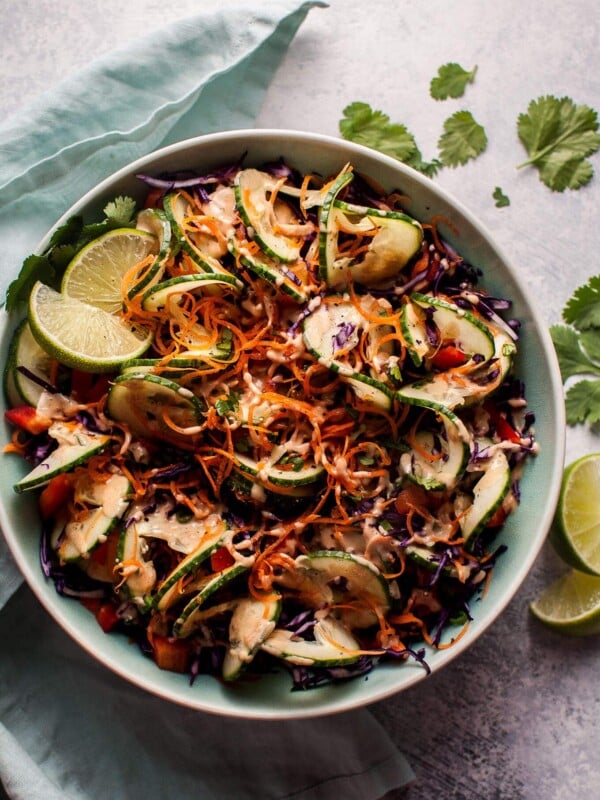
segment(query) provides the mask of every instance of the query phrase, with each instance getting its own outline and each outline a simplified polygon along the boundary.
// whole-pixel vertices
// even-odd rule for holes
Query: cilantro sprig
[[[554,191],[561,192],[567,189],[577,189],[589,182],[593,175],[593,167],[587,158],[600,148],[600,137],[597,112],[586,105],[577,105],[568,97],[557,98],[548,94],[529,103],[527,112],[519,115],[517,125],[518,135],[528,154],[528,160],[520,164],[519,168],[529,165],[535,166],[543,183]]]
[[[99,222],[84,224],[83,217],[76,215],[71,217],[53,233],[47,248],[41,255],[33,254],[26,258],[17,277],[12,281],[7,290],[5,304],[7,312],[15,311],[27,302],[33,286],[39,279],[58,291],[64,273],[71,260],[86,244],[107,232],[118,228],[135,226],[136,203],[132,198],[120,196],[107,204],[104,211],[105,218]]]
[[[370,147],[394,158],[432,177],[437,171],[440,165],[439,161],[428,162],[424,160],[418,147],[414,136],[405,125],[391,122],[389,116],[380,110],[375,110],[366,102],[357,101],[348,105],[343,111],[343,117],[339,123],[340,132],[345,139]]]
[[[550,331],[558,359],[563,383],[575,378],[567,388],[565,399],[567,424],[572,425],[587,423],[594,425],[600,423],[600,274],[591,278],[588,283],[577,288],[563,309],[562,317],[566,325],[558,324],[552,326]]]
[[[438,146],[443,166],[454,167],[463,165],[468,161],[475,158],[485,150],[488,140],[484,129],[474,118],[470,111],[462,110],[457,112],[445,121],[443,134],[439,137]]]
[[[433,99],[440,100],[444,100],[448,98],[458,98],[463,96],[468,83],[473,83],[477,70],[477,65],[470,71],[463,68],[460,64],[453,62],[449,62],[439,67],[437,75],[430,81],[430,94]]]

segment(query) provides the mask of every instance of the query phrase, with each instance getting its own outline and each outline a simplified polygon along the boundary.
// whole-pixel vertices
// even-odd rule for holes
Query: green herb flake
[[[566,189],[577,189],[588,183],[593,175],[593,167],[587,159],[600,148],[597,111],[587,106],[575,104],[571,98],[546,95],[530,102],[527,112],[519,115],[517,123],[518,135],[530,158],[517,168],[529,165],[535,166],[543,183],[553,191],[562,192]]]
[[[471,71],[465,70],[460,64],[453,62],[449,62],[439,67],[437,75],[430,81],[430,94],[433,99],[438,100],[444,100],[448,98],[457,98],[462,97],[468,84],[474,81],[477,69],[477,65]]]
[[[376,463],[375,457],[362,453],[357,456],[358,462],[363,466],[374,466]]]
[[[297,455],[287,454],[281,458],[278,465],[281,466],[290,466],[294,472],[300,472],[305,466],[303,458]]]
[[[232,391],[225,397],[221,397],[216,400],[214,406],[217,414],[222,417],[226,416],[229,413],[235,413],[238,409],[241,392]]]
[[[473,117],[471,112],[463,110],[455,113],[444,122],[444,131],[438,142],[438,146],[440,153],[441,161],[444,166],[453,167],[464,164],[471,159],[475,158],[485,150],[488,140],[484,129]]]
[[[492,195],[495,201],[495,205],[499,208],[506,207],[510,205],[510,201],[509,196],[505,195],[501,187],[497,186],[494,190]]]

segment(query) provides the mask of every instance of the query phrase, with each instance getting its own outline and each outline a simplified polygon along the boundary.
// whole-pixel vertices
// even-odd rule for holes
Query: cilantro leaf
[[[353,102],[343,110],[344,117],[339,124],[340,131],[343,137],[357,143],[363,144],[402,161],[414,155],[416,148],[416,144],[414,138],[404,125],[391,123],[388,115],[378,110],[373,110],[368,103],[361,102]]]
[[[66,222],[55,230],[52,235],[49,244],[49,249],[71,244],[77,241],[81,235],[84,226],[83,219],[80,215],[75,215],[68,218]]]
[[[379,110],[373,110],[368,103],[357,101],[348,105],[343,111],[344,116],[339,123],[339,131],[345,139],[364,145],[390,156],[430,176],[435,175],[441,163],[435,161],[429,162],[424,161],[414,137],[403,124],[391,123],[388,115]]]
[[[593,168],[587,158],[600,148],[597,111],[585,105],[577,105],[568,97],[557,98],[548,94],[530,102],[527,112],[519,115],[517,125],[518,135],[530,158],[517,168],[533,165],[538,169],[540,178],[551,190],[561,192],[567,189],[577,189],[589,182],[593,175]]]
[[[444,132],[439,139],[438,144],[441,161],[444,166],[454,167],[465,164],[469,160],[475,158],[484,151],[487,145],[487,137],[484,129],[473,117],[471,112],[463,110],[457,112],[447,119],[444,124]]]
[[[591,424],[595,424],[600,423],[600,380],[580,380],[571,386],[567,391],[565,403],[567,424],[571,425],[587,422]]]
[[[594,373],[600,376],[600,366],[594,364],[587,352],[582,351],[579,334],[573,328],[561,325],[555,325],[550,328],[550,333],[557,355],[563,383],[570,377],[575,375],[590,374]]]
[[[577,288],[563,309],[562,317],[570,325],[555,325],[550,327],[550,333],[557,355],[563,383],[576,376],[587,376],[576,381],[567,390],[565,399],[567,415],[567,424],[572,425],[587,422],[592,425],[600,423],[600,275],[591,277],[588,283]]]
[[[217,414],[222,417],[226,416],[229,412],[234,413],[238,410],[241,392],[236,391],[232,391],[225,397],[218,398],[215,402],[215,409]]]
[[[477,69],[476,65],[472,71],[467,71],[457,63],[451,62],[439,67],[437,76],[432,79],[430,83],[430,94],[433,99],[440,100],[444,100],[449,97],[454,98],[460,97],[464,94],[467,84],[474,81],[475,76]]]
[[[600,328],[600,275],[596,275],[591,278],[588,283],[577,288],[563,310],[563,319],[568,323],[572,324],[579,330],[586,330],[593,327]]]
[[[591,361],[600,365],[600,333],[597,329],[591,329],[580,334],[580,345]],[[598,370],[600,373],[600,367],[599,365]]]
[[[31,255],[26,258],[16,279],[11,282],[7,290],[6,297],[6,310],[10,312],[18,309],[20,305],[26,301],[30,294],[34,284],[39,280],[43,280],[49,285],[55,282],[55,272],[47,257],[35,255]]]
[[[509,196],[505,195],[500,186],[495,187],[492,197],[494,198],[496,207],[500,208],[502,207],[506,207],[510,205],[510,201]]]
[[[108,222],[118,227],[128,227],[134,224],[134,218],[136,211],[136,202],[132,198],[124,196],[118,196],[112,201],[108,203],[104,209],[104,213]]]

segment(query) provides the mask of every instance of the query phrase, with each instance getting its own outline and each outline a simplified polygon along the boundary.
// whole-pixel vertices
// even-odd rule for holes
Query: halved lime
[[[33,336],[44,350],[66,366],[92,372],[111,372],[119,368],[121,364],[144,353],[152,341],[152,333],[145,329],[132,327],[121,317],[62,293],[57,292],[38,281],[34,286],[30,296],[28,318]]]
[[[550,584],[530,606],[532,613],[545,624],[557,631],[573,637],[600,634],[600,576],[591,575],[575,570],[571,570]]]
[[[558,553],[572,568],[595,575],[600,575],[600,453],[585,455],[569,465],[564,472],[560,496],[553,526],[549,538]]]
[[[123,277],[128,271],[152,253],[156,253],[158,249],[158,239],[148,231],[130,228],[119,228],[104,234],[86,245],[72,260],[68,266],[63,277],[61,288],[62,293],[101,309],[109,313],[116,313],[122,309],[122,296],[121,285]]]

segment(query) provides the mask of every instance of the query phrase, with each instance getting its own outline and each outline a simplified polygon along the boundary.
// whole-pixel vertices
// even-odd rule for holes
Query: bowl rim
[[[215,143],[231,144],[239,141],[241,154],[246,143],[280,143],[284,156],[297,143],[333,148],[348,155],[351,162],[354,154],[420,184],[427,193],[453,207],[482,237],[497,257],[520,292],[537,334],[551,376],[551,385],[547,390],[553,399],[562,398],[562,384],[555,351],[546,325],[533,304],[517,272],[486,226],[450,192],[421,173],[390,157],[364,146],[328,135],[289,129],[259,128],[233,130],[206,134],[172,143],[144,155],[121,167],[87,191],[61,215],[32,251],[40,252],[47,246],[53,231],[70,217],[88,207],[112,186],[143,171],[160,159],[167,159],[188,150],[201,149]],[[259,711],[242,706],[238,709],[225,708],[218,702],[202,702],[202,696],[191,692],[188,699],[158,680],[151,685],[144,678],[132,673],[110,656],[93,648],[77,625],[73,624],[61,614],[60,603],[44,593],[42,586],[44,579],[38,564],[32,565],[19,544],[19,534],[10,523],[4,504],[0,501],[0,526],[12,555],[31,590],[52,618],[85,650],[96,660],[127,681],[159,697],[190,709],[236,718],[271,720],[298,719],[329,715],[363,707],[399,694],[427,677],[424,669],[414,670],[398,687],[392,682],[389,687],[373,692],[361,691],[320,708],[267,709]],[[510,584],[493,610],[477,627],[477,631],[458,640],[450,648],[438,652],[431,672],[437,672],[464,652],[492,625],[517,593],[542,548],[552,521],[560,490],[564,460],[566,434],[564,404],[556,401],[552,422],[553,452],[550,484],[546,496],[547,501],[538,525],[537,535],[519,566],[512,574]],[[10,318],[4,309],[0,323],[0,341],[7,335]]]

